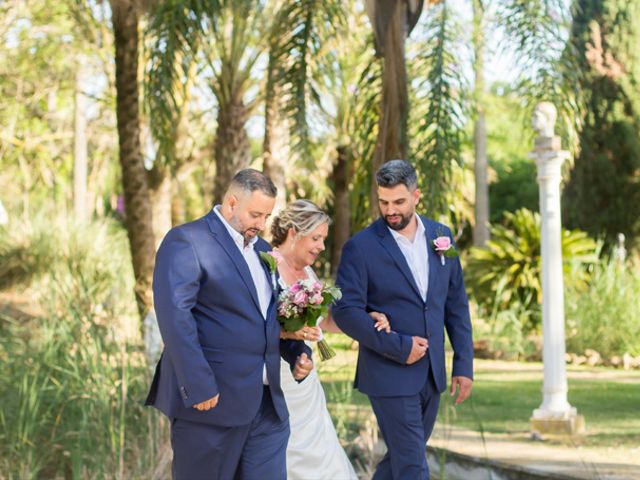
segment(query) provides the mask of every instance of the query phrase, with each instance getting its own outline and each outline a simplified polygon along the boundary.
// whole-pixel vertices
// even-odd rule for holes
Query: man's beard
[[[244,240],[244,245],[247,246],[260,232],[260,230],[253,228],[245,228],[237,218],[232,217],[229,222],[229,223],[237,232],[241,234]]]
[[[252,228],[249,228],[241,232],[244,238],[245,245],[249,244],[253,238],[257,237],[260,232],[260,230]]]
[[[413,212],[405,216],[400,214],[396,214],[387,216],[381,215],[387,226],[393,230],[400,231],[407,227],[413,218],[415,214]],[[393,224],[388,221],[391,216],[395,218],[400,217],[402,220],[397,223]]]

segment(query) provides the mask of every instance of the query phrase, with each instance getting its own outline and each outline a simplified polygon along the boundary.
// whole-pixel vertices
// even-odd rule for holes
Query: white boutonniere
[[[433,245],[436,252],[440,257],[442,266],[446,265],[445,264],[445,257],[455,257],[459,255],[459,253],[453,245],[449,236],[442,235],[433,240]]]
[[[271,275],[272,288],[275,292],[277,288],[276,278],[276,274],[278,266],[283,259],[280,253],[276,251],[272,250],[273,251],[266,252],[262,251],[258,253],[261,259],[267,266]]]

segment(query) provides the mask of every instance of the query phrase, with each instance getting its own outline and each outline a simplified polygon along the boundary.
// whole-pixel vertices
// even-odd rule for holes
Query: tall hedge
[[[632,244],[637,244],[640,239],[640,82],[640,0],[576,0],[575,5],[574,21],[569,41],[581,67],[581,89],[585,108],[580,137],[580,148],[564,192],[564,217],[568,227],[582,229],[593,235],[603,235],[609,244],[614,241],[618,232],[624,233]]]

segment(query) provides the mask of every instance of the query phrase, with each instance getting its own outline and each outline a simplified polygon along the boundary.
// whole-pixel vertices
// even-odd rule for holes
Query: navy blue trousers
[[[430,371],[424,386],[417,394],[409,396],[387,397],[369,396],[370,401],[388,450],[384,457],[378,465],[372,480],[429,480],[429,472],[426,460],[425,448],[434,426],[438,410],[440,396]]]
[[[286,480],[286,448],[290,432],[288,419],[282,422],[276,414],[268,387],[264,387],[261,407],[251,424],[235,427],[223,427],[177,419],[173,420],[171,430],[171,441],[174,455],[173,462],[173,480]]]

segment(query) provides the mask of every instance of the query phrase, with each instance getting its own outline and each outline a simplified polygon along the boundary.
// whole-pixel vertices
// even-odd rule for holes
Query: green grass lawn
[[[499,433],[529,432],[529,418],[533,410],[539,406],[542,400],[542,363],[495,362],[478,360],[476,364],[476,375],[472,398],[454,409],[448,395],[444,395],[440,413],[445,417],[448,409],[450,422],[471,429]],[[568,367],[569,401],[585,419],[587,432],[585,436],[571,440],[572,443],[595,446],[640,446],[640,373],[599,368]]]
[[[496,433],[529,433],[529,419],[533,410],[539,406],[542,400],[542,363],[506,362],[483,360],[475,360],[475,378],[472,397],[462,405],[454,408],[447,392],[443,396],[438,421],[475,430]],[[585,419],[587,431],[585,436],[572,439],[567,442],[588,446],[614,447],[618,446],[633,447],[640,445],[640,371],[626,371],[603,368],[570,367],[568,368],[569,386],[569,401]],[[328,405],[342,434],[352,439],[362,422],[371,415],[368,398],[351,388],[357,352],[349,349],[350,341],[342,336],[329,336],[328,340],[338,353],[337,357],[318,366],[319,374],[325,389]]]

